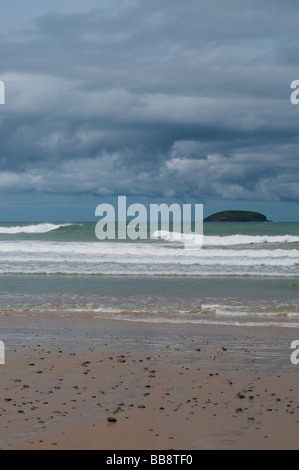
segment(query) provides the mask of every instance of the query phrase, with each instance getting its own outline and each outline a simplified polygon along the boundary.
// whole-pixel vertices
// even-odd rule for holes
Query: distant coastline
[[[265,215],[258,212],[246,211],[231,210],[229,211],[224,211],[216,213],[204,219],[204,222],[270,222]]]

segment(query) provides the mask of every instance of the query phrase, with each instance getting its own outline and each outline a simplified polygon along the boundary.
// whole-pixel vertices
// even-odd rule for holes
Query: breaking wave
[[[62,227],[67,227],[73,225],[71,224],[63,224],[59,225],[47,223],[41,223],[41,224],[18,226],[3,227],[5,226],[0,227],[0,234],[36,234],[41,234],[46,233],[60,229]]]

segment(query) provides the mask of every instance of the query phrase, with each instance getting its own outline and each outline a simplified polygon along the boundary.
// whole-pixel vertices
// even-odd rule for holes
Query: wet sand
[[[1,339],[6,345],[6,364],[0,367],[1,386],[0,393],[0,449],[47,449],[162,450],[231,449],[298,449],[299,410],[298,395],[298,367],[290,364],[291,341],[299,338],[299,330],[289,328],[151,324],[93,319],[19,317],[1,317]]]

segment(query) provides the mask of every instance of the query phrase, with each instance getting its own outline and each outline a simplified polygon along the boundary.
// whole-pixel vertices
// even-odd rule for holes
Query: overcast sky
[[[299,220],[299,107],[290,104],[291,82],[299,78],[299,9],[297,0],[84,0],[50,0],[12,0],[1,2],[0,33],[0,78],[6,85],[6,104],[0,106],[0,220],[92,220],[96,205],[125,194],[134,202],[179,201],[205,203],[205,215],[217,210],[242,209],[260,210],[274,220]]]

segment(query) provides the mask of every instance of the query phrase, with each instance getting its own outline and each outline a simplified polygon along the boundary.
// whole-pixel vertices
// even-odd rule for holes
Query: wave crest
[[[239,234],[223,236],[212,236],[206,235],[202,236],[198,234],[188,234],[165,231],[164,229],[153,233],[152,237],[155,239],[160,239],[172,242],[182,241],[196,244],[204,244],[202,245],[211,247],[218,246],[230,246],[249,245],[272,244],[299,243],[299,236],[289,235],[245,235]]]
[[[28,234],[32,234],[36,233],[39,234],[46,233],[57,230],[62,227],[66,227],[72,225],[70,224],[61,224],[61,225],[46,223],[41,223],[43,224],[39,224],[22,226],[0,227],[0,234],[23,234],[21,233]]]

